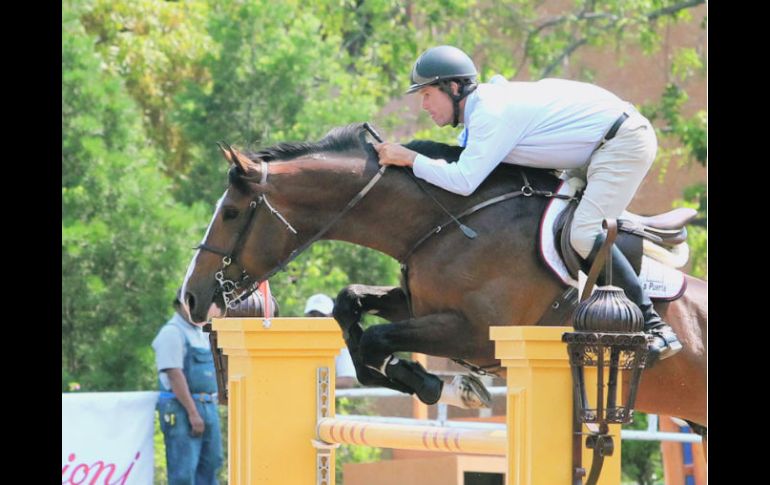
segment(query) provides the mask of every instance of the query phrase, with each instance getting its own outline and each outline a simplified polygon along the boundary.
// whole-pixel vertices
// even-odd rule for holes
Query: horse
[[[188,267],[183,286],[183,298],[194,321],[204,321],[212,302],[223,312],[244,289],[270,277],[316,240],[340,240],[377,250],[402,262],[403,278],[400,287],[350,285],[342,289],[336,298],[334,316],[341,328],[362,385],[376,385],[416,394],[423,402],[436,403],[436,377],[412,362],[392,357],[395,352],[416,352],[435,356],[462,359],[479,368],[499,366],[489,334],[489,326],[534,325],[567,287],[546,268],[537,251],[539,219],[550,199],[544,196],[514,197],[464,216],[463,232],[446,223],[446,211],[455,214],[524,185],[539,189],[537,195],[553,192],[559,181],[552,171],[501,164],[473,194],[464,198],[428,184],[420,189],[410,169],[379,166],[376,152],[367,140],[363,124],[354,124],[334,129],[318,142],[284,143],[246,155],[231,147],[222,150],[229,165],[229,185],[217,204],[209,226]],[[674,328],[683,345],[683,351],[645,370],[637,395],[638,411],[676,416],[706,427],[707,283],[686,274],[686,291],[678,300],[655,303],[656,311]],[[457,158],[461,148],[430,142],[411,142],[407,146],[434,158]],[[363,329],[360,318],[370,312],[390,322]],[[471,240],[464,231],[470,226],[477,235]]]

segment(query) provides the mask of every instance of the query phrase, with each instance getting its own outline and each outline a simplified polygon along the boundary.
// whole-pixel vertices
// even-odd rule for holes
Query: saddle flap
[[[571,225],[578,203],[573,199],[559,216],[554,225],[554,236],[559,243],[560,254],[573,278],[577,279],[580,269],[587,273],[588,269],[583,258],[579,256],[570,243]],[[619,222],[618,227],[620,232],[614,244],[618,247],[632,265],[636,274],[639,275],[641,270],[643,250],[643,229],[639,225],[624,229]]]

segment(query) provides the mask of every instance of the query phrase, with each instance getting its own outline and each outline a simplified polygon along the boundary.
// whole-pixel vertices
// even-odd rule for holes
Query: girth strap
[[[578,289],[573,287],[568,287],[548,308],[545,312],[535,324],[537,326],[572,326],[571,320],[575,309],[578,303]]]

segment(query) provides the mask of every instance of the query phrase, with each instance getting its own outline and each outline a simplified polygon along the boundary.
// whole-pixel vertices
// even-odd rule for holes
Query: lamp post
[[[642,372],[646,364],[648,337],[643,331],[643,317],[639,308],[626,297],[622,289],[611,285],[611,247],[617,235],[617,223],[613,220],[605,220],[602,226],[608,229],[607,237],[590,271],[583,295],[574,315],[574,331],[563,334],[562,339],[567,345],[573,379],[575,418],[575,432],[581,435],[582,424],[594,424],[593,429],[586,440],[586,447],[594,450],[591,470],[585,485],[595,484],[600,474],[604,456],[611,456],[614,451],[613,437],[609,435],[609,424],[622,424],[631,422],[633,418],[633,409]],[[580,449],[575,449],[575,464],[574,485],[581,484],[585,472],[580,463]],[[585,368],[596,367],[597,383],[593,392],[586,387]],[[605,260],[608,260],[605,279],[608,286],[598,287],[591,295],[591,291]],[[618,381],[622,371],[630,372],[629,386],[618,393]],[[576,437],[575,446],[581,447],[580,439]]]

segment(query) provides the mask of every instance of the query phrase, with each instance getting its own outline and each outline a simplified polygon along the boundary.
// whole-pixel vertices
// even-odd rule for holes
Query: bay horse
[[[539,220],[550,198],[536,196],[511,198],[467,216],[463,221],[479,235],[472,240],[452,225],[429,237],[425,235],[448,218],[437,203],[453,214],[527,184],[544,191],[553,191],[560,181],[549,171],[501,164],[471,196],[462,197],[428,184],[420,191],[407,168],[381,167],[361,123],[334,129],[315,143],[284,143],[246,155],[231,148],[222,150],[230,165],[229,186],[218,202],[206,234],[190,262],[183,286],[184,301],[194,321],[204,321],[212,303],[224,311],[241,287],[267,279],[317,239],[345,241],[377,250],[400,261],[409,268],[400,287],[349,285],[338,294],[334,312],[356,367],[358,380],[364,385],[379,385],[415,394],[426,403],[435,402],[431,376],[417,364],[390,357],[395,352],[417,352],[435,356],[463,359],[477,366],[499,365],[488,333],[491,325],[534,325],[566,287],[540,260],[537,243]],[[676,416],[706,427],[707,282],[686,275],[686,292],[676,301],[656,303],[656,309],[674,329],[683,344],[683,350],[644,372],[637,398],[638,411]],[[456,159],[460,148],[431,142],[412,142],[406,146],[435,158]],[[392,322],[363,329],[359,321],[368,312]]]

